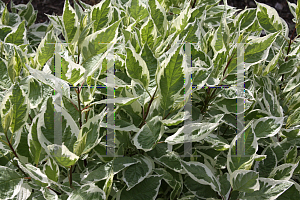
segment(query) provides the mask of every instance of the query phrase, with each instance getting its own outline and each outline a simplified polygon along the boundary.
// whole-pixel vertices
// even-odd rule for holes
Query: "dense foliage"
[[[0,102],[0,199],[104,199],[108,200],[191,199],[245,199],[249,200],[260,199],[298,200],[300,196],[300,158],[298,150],[300,143],[300,41],[297,37],[300,33],[300,3],[288,3],[296,25],[292,38],[288,37],[289,28],[273,7],[257,2],[257,8],[239,10],[227,5],[227,1],[223,0],[224,5],[219,5],[220,0],[173,1],[165,0],[104,0],[92,7],[80,1],[74,1],[74,8],[65,0],[63,16],[48,15],[50,23],[35,24],[36,14],[31,3],[17,5],[11,4],[12,12],[8,12],[6,5],[0,0]],[[242,42],[244,46],[244,88],[237,87],[238,48]],[[107,157],[107,137],[109,130],[114,130],[115,157]],[[184,157],[187,134],[192,145],[192,155]],[[61,113],[61,131],[57,131],[55,117]],[[187,111],[187,105],[190,95],[192,100],[192,112]],[[244,152],[237,152],[239,141],[243,141]],[[245,116],[244,122],[236,120],[241,113]],[[238,131],[239,123],[245,124],[243,131]],[[191,43],[191,58],[186,54]],[[242,106],[245,111],[237,113],[237,109]],[[262,30],[267,34],[260,38]],[[111,105],[114,110],[105,109]],[[106,87],[94,87],[102,84]],[[58,135],[61,143],[57,142]]]

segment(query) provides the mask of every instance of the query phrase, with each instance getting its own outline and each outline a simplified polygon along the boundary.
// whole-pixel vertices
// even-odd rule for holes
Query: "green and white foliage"
[[[156,200],[219,199],[226,200],[245,199],[250,200],[263,199],[300,200],[300,156],[298,150],[300,146],[300,39],[300,0],[295,3],[287,2],[295,21],[294,38],[288,38],[289,27],[274,8],[262,3],[256,2],[257,7],[239,10],[228,5],[226,0],[112,0],[104,0],[93,6],[80,1],[65,0],[62,16],[48,15],[49,23],[35,23],[37,13],[31,3],[16,5],[10,0],[10,13],[7,5],[0,0],[0,199],[7,200],[15,199],[26,200],[46,199],[65,200],[82,199],[125,200]],[[245,68],[243,89],[237,86],[238,60],[238,54],[243,50]],[[57,75],[58,55],[61,65],[61,77]],[[187,43],[191,43],[191,59],[187,56]],[[185,157],[188,143],[191,148],[191,156]],[[187,103],[191,94],[191,110]],[[262,30],[267,34],[260,38]],[[244,121],[236,121],[244,115]],[[102,84],[108,88],[95,87]],[[61,51],[55,54],[57,46]],[[230,86],[222,88],[215,85]]]

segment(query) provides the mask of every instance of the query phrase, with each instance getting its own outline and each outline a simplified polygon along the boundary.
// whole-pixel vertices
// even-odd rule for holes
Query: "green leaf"
[[[120,20],[107,27],[95,32],[87,36],[82,43],[81,48],[82,55],[84,59],[85,60],[89,58],[98,54],[104,53],[107,49],[107,44],[100,44],[103,43],[112,43],[116,42],[116,39],[118,34],[118,30],[119,24],[120,24],[122,19],[120,19]]]
[[[129,187],[125,190],[127,191],[131,190],[131,189],[145,179],[151,173],[154,166],[153,160],[145,156],[139,155],[133,157],[140,161],[139,163],[132,165],[127,168],[123,172],[123,180],[126,184]]]
[[[64,29],[65,31],[64,36],[65,38],[68,43],[72,43],[72,42],[75,37],[76,31],[77,33],[78,25],[78,16],[77,16],[75,11],[70,5],[69,0],[66,0],[64,6],[62,18],[63,20]]]
[[[251,193],[245,193],[238,198],[245,198],[248,200],[255,200],[259,199],[268,200],[274,200],[287,190],[289,188],[293,185],[293,183],[289,181],[268,179],[269,178],[259,178],[260,189]]]
[[[68,149],[72,149],[74,144],[77,139],[79,133],[79,129],[77,125],[69,113],[67,113],[65,109],[61,109],[61,123],[62,121],[61,131],[63,132],[59,133],[54,131],[54,112],[58,112],[58,105],[57,105],[53,102],[53,98],[49,97],[46,102],[46,104],[42,107],[40,115],[38,121],[37,128],[38,138],[41,145],[46,151],[49,156],[50,152],[48,150],[47,146],[55,143],[55,137],[57,138],[61,137],[61,140]],[[55,104],[55,108],[54,105]]]
[[[19,131],[22,133],[18,133],[15,137],[16,138],[20,137],[20,141],[17,141],[15,138],[14,145],[15,147],[17,143],[18,144],[17,148],[15,150],[17,153],[21,161],[24,162],[28,163],[29,161],[31,164],[32,160],[29,151],[29,147],[27,142],[28,140],[29,130],[24,126],[21,128],[23,129]]]
[[[221,20],[220,25],[217,29],[214,34],[214,36],[211,42],[211,45],[215,52],[217,53],[224,51],[228,48],[229,39],[230,34],[228,26],[226,21],[226,17],[227,16],[223,15]]]
[[[26,4],[26,8],[20,12],[19,11],[19,16],[20,14],[21,18],[26,20],[26,26],[29,27],[35,22],[36,18],[36,13],[35,13],[33,5],[32,6],[31,2],[29,2]]]
[[[95,19],[94,25],[93,23],[94,32],[98,31],[105,27],[108,24],[109,20],[109,14],[111,11],[111,1],[105,0],[104,0],[92,7],[91,16],[91,20],[94,21]]]
[[[48,178],[56,182],[58,181],[59,173],[59,167],[55,161],[51,158],[49,158],[46,163],[45,165],[44,163],[43,170],[45,174],[46,174]]]
[[[276,54],[269,63],[266,67],[263,73],[264,77],[265,76],[273,70],[277,64],[279,59],[279,57],[281,54],[281,52],[280,52]]]
[[[58,195],[53,191],[48,188],[42,188],[42,190],[41,190],[43,194],[42,196],[43,196],[45,200],[54,200],[58,199]]]
[[[258,138],[264,138],[271,137],[277,134],[280,130],[283,124],[283,117],[264,117],[257,120],[253,123],[253,130],[255,134]]]
[[[142,85],[146,89],[148,88],[150,80],[149,73],[146,62],[145,62],[139,54],[137,54],[130,42],[130,47],[125,49],[127,53],[126,60],[126,69],[128,76]]]
[[[300,107],[298,108],[288,117],[286,126],[288,127],[294,125],[296,125],[300,123]]]
[[[47,177],[40,169],[36,167],[31,164],[25,164],[21,162],[18,159],[18,164],[23,171],[29,175],[29,177],[31,177],[36,184],[40,186],[45,187],[49,184],[49,181]]]
[[[288,163],[294,163],[292,164],[296,163],[297,157],[297,147],[295,144],[290,150],[286,156],[285,158],[285,162]]]
[[[76,86],[81,83],[82,83],[85,77],[84,76],[85,72],[86,74],[86,69],[82,66],[74,62],[68,57],[66,56],[67,57],[62,57],[61,64],[61,79],[69,82],[71,85]]]
[[[162,123],[167,126],[174,126],[179,124],[185,120],[189,119],[190,115],[189,112],[185,111],[187,112],[179,112],[175,115],[173,116],[169,119],[162,120]]]
[[[256,15],[258,20],[261,27],[268,32],[273,33],[282,30],[282,23],[280,18],[276,10],[270,6],[269,6],[265,4],[256,2],[257,6],[257,10]]]
[[[101,164],[100,167],[97,168],[89,173],[85,176],[83,177],[82,182],[87,183],[85,182],[94,181],[100,181],[108,178],[109,177],[109,173],[111,169],[113,170],[114,174],[116,174],[128,167],[132,165],[136,164],[140,162],[138,159],[136,159],[129,157],[116,157],[116,158],[109,162],[105,164]]]
[[[173,105],[179,94],[184,85],[184,81],[183,60],[183,52],[179,52],[183,49],[181,44],[178,49],[178,47],[173,48],[170,52],[168,58],[161,64],[162,66],[160,70],[157,75],[157,83],[159,84],[160,98],[160,105],[164,111],[164,115],[167,115],[166,111],[170,109]]]
[[[224,175],[219,175],[218,178],[220,185],[220,190],[219,194],[226,198],[229,198],[229,196],[231,188],[230,179],[230,175],[227,173],[222,174]]]
[[[215,191],[220,191],[220,184],[218,180],[214,175],[210,169],[204,164],[199,162],[189,161],[191,162],[186,162],[182,160],[181,161],[183,167],[189,176],[194,180],[201,184],[208,185]]]
[[[67,200],[78,200],[82,199],[97,200],[104,200],[106,199],[106,195],[105,195],[104,191],[97,186],[96,187],[95,183],[90,183],[81,186],[80,189],[73,191],[69,196]]]
[[[298,61],[297,59],[289,59],[288,61],[281,64],[278,71],[278,74],[287,74],[292,72],[295,68],[295,66]]]
[[[2,25],[0,25],[0,40],[3,41],[4,41],[4,39],[12,30],[12,28],[8,26]]]
[[[74,145],[73,148],[74,153],[79,156],[83,154],[87,153],[97,145],[98,143],[99,138],[101,138],[104,136],[100,136],[100,124],[102,121],[106,113],[104,109],[100,114],[91,118],[81,127],[77,140]],[[107,127],[103,125],[102,125],[102,127]]]
[[[27,121],[29,109],[28,106],[28,100],[26,96],[24,95],[22,90],[21,90],[19,85],[14,85],[12,89],[12,92],[10,98],[10,102],[12,106],[12,120],[10,125],[10,129],[13,134],[23,127],[22,126],[25,124],[26,120]]]
[[[212,198],[217,199],[219,197],[217,193],[208,185],[201,184],[190,177],[188,175],[184,180],[184,184],[187,188],[190,191],[195,195],[200,198],[203,199],[207,199]]]
[[[29,66],[30,65],[25,64],[32,76],[36,79],[47,85],[48,85],[55,90],[57,90],[59,93],[60,91],[64,94],[62,95],[69,97],[70,95],[70,89],[69,84],[65,81],[58,78],[51,74],[46,73],[46,72],[34,69]]]
[[[131,0],[130,6],[128,8],[130,15],[137,21],[139,21],[143,19],[148,16],[148,12],[146,8],[147,8],[144,2],[140,0]]]
[[[49,44],[52,43],[56,43],[56,38],[53,33],[53,30],[52,30],[48,32],[47,32],[45,36],[41,41],[38,46],[36,53],[35,60],[38,62],[39,66],[37,69],[41,69],[50,58],[52,58],[55,51],[55,45],[59,45],[57,44]]]
[[[180,162],[181,159],[180,158],[177,152],[171,151],[172,152],[167,152],[167,154],[160,156],[162,157],[157,158],[155,157],[154,159],[163,165],[169,168],[178,173],[182,173],[183,172],[183,168]]]
[[[211,132],[215,130],[224,115],[220,114],[221,115],[217,115],[212,119],[216,120],[212,123],[210,122],[196,123],[192,123],[184,126],[178,129],[175,134],[172,135],[166,138],[165,142],[172,145],[177,144],[184,143],[188,141],[191,142],[198,142],[206,138]]]
[[[158,64],[157,58],[154,56],[153,51],[149,48],[148,43],[145,43],[144,47],[143,47],[141,56],[143,60],[144,60],[147,65],[148,71],[149,71],[150,85],[151,87],[151,84],[155,85],[155,77],[158,66],[157,64]]]
[[[152,18],[154,23],[158,29],[158,30],[163,37],[164,38],[165,38],[167,31],[168,23],[166,15],[166,12],[159,2],[156,0],[152,1],[148,1],[151,13],[151,18]],[[154,39],[156,39],[155,37]]]
[[[263,88],[263,101],[268,112],[272,114],[272,115],[278,117],[283,117],[282,108],[279,103],[278,99],[276,95],[276,92],[272,92],[268,90],[265,88]]]
[[[157,175],[151,175],[129,190],[122,190],[120,195],[120,199],[122,200],[129,199],[135,200],[148,199],[156,199],[161,183],[161,181],[162,177]]]
[[[180,15],[173,20],[172,23],[170,30],[170,33],[175,33],[173,32],[179,33],[185,28],[188,23],[191,16],[190,10],[190,6],[186,6],[186,8],[185,9],[181,11]]]
[[[277,32],[266,35],[267,36],[257,38],[250,41],[250,44],[245,47],[244,60],[245,64],[245,68],[247,71],[249,67],[258,63],[262,61],[267,59],[271,46],[280,32]]]
[[[283,164],[273,169],[274,170],[270,173],[269,178],[272,178],[276,180],[290,180],[296,167],[297,167],[299,162],[295,163],[297,164],[287,164],[289,163]]]
[[[155,144],[159,141],[163,134],[164,128],[164,127],[161,121],[161,116],[156,116],[146,123],[133,138],[134,145],[138,148],[136,149],[143,149],[144,151],[148,151],[152,150]]]
[[[230,176],[230,183],[233,189],[241,192],[245,192],[250,193],[259,190],[259,186],[260,186],[258,181],[259,173],[251,170],[235,170]]]
[[[202,88],[205,84],[210,76],[212,72],[214,64],[213,63],[211,59],[206,53],[201,50],[193,49],[192,54],[194,66],[198,69],[193,72],[192,77],[193,85],[197,85],[198,88]]]
[[[49,150],[51,155],[58,164],[65,167],[69,167],[75,164],[79,158],[79,157],[70,151],[69,151],[67,147],[63,144],[61,145],[54,144],[47,146],[48,150]]]
[[[294,181],[291,182],[295,183],[287,190],[276,199],[281,200],[298,200],[298,196],[300,195],[300,185]]]
[[[29,151],[33,159],[35,164],[38,164],[40,159],[41,153],[41,145],[38,140],[37,129],[38,118],[36,117],[35,117],[32,122],[28,136],[28,139]]]
[[[284,93],[288,92],[292,90],[300,85],[300,74],[298,73],[297,75],[291,78],[290,79],[286,85],[283,91],[283,93]]]
[[[0,166],[0,195],[1,199],[9,199],[14,197],[20,190],[20,186],[22,185],[23,181],[22,177],[12,169],[9,168],[4,166]]]
[[[243,169],[247,170],[251,169],[254,160],[254,156],[258,149],[258,145],[257,140],[255,133],[252,132],[252,126],[251,128],[252,121],[247,124],[247,126],[236,136],[235,136],[231,143],[230,148],[228,152],[227,159],[227,168],[230,174],[239,169]],[[239,141],[242,139],[242,136],[244,140],[243,144],[241,144],[243,142]],[[236,143],[238,143],[239,144],[238,148]],[[244,149],[244,152],[241,152],[242,149]],[[244,146],[239,146],[242,145]]]
[[[152,170],[154,171],[154,172],[159,175],[162,175],[163,180],[165,180],[172,189],[176,188],[176,184],[179,183],[166,169],[162,168],[156,168]]]
[[[278,160],[277,162],[277,157],[273,149],[269,146],[265,148],[262,153],[263,154],[267,156],[267,158],[263,160],[258,162],[258,161],[256,162],[254,170],[255,169],[259,172],[260,176],[260,177],[264,177],[267,178],[275,167],[277,166]]]
[[[28,183],[23,183],[21,186],[20,190],[17,195],[18,196],[16,196],[13,198],[17,200],[24,199],[28,199],[32,192],[32,188],[30,187]]]
[[[240,28],[241,31],[246,29],[250,27],[256,20],[256,9],[254,8],[248,8],[243,10],[237,15],[236,19],[237,17],[238,21],[237,19],[236,24],[239,24]]]
[[[300,14],[300,1],[298,0],[297,2],[297,6],[295,10],[296,18],[296,20],[299,26]]]
[[[222,137],[218,135],[213,134],[209,134],[206,138],[203,139],[210,144],[211,144],[211,147],[218,151],[224,151],[229,149],[230,147],[230,145],[229,145],[227,140]]]
[[[42,98],[43,96],[41,83],[39,82],[35,79],[31,79],[29,83],[29,92],[28,97],[30,104],[30,108],[32,109],[37,108],[40,103],[42,102],[43,98]]]
[[[25,21],[23,20],[18,26],[14,28],[12,32],[11,32],[5,37],[4,41],[7,43],[11,43],[16,45],[20,45],[25,43],[25,45],[27,41],[26,38]]]
[[[143,44],[147,43],[151,48],[153,47],[157,38],[157,33],[156,28],[154,24],[152,19],[149,17],[147,21],[143,24],[140,30],[141,38],[142,45]]]

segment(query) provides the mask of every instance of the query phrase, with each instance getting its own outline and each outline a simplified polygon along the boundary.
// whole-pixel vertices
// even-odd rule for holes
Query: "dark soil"
[[[62,15],[64,0],[33,0],[32,3],[34,7],[38,12],[36,23],[40,23],[42,22],[49,21],[47,17],[44,13],[49,14],[53,14]],[[289,10],[288,4],[287,4],[286,0],[257,0],[258,2],[267,4],[268,5],[276,9],[279,14],[279,16],[283,18],[287,23],[289,27],[290,31],[289,36],[290,37],[294,28],[295,24],[292,22],[293,16]],[[228,5],[236,7],[240,9],[244,9],[247,5],[248,8],[255,8],[256,6],[254,0],[228,0]],[[6,3],[10,2],[8,1],[13,1],[14,4],[21,4],[19,3],[25,4],[29,2],[29,0],[2,0]],[[84,2],[91,5],[94,5],[100,2],[102,0],[81,0]],[[289,2],[295,3],[298,1],[296,0],[289,0]],[[73,5],[73,0],[70,0],[70,4]]]

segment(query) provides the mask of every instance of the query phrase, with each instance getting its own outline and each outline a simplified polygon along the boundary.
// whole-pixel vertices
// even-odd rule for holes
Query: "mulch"
[[[35,10],[38,10],[38,13],[36,23],[41,23],[49,20],[47,16],[43,13],[50,14],[62,15],[64,3],[64,0],[33,0],[32,5],[34,6]],[[279,14],[279,16],[283,18],[287,23],[289,27],[290,31],[289,36],[290,37],[295,26],[295,22],[292,22],[293,16],[289,10],[288,4],[287,4],[286,0],[257,0],[258,2],[267,4],[268,5],[276,9]],[[240,9],[244,9],[247,5],[248,8],[255,8],[256,6],[254,0],[228,0],[228,5],[236,7]],[[26,4],[30,1],[29,0],[1,0],[8,4],[9,1],[13,1],[14,4]],[[81,0],[84,2],[91,5],[94,5],[100,2],[102,0]],[[297,3],[297,0],[289,0],[289,2],[296,3]],[[73,5],[73,0],[70,0],[70,4]],[[9,10],[9,5],[8,8]]]

